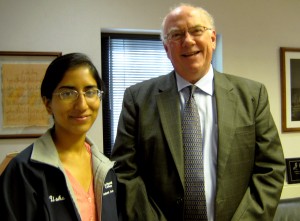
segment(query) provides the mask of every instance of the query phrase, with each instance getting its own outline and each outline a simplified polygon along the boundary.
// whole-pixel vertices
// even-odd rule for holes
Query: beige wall
[[[0,0],[0,51],[61,51],[65,53],[77,51],[87,53],[93,60],[101,71],[100,52],[100,31],[104,28],[151,30],[159,30],[161,21],[168,8],[181,1],[171,0],[88,0],[84,1],[76,0],[57,0],[45,1],[27,0],[23,1],[5,0]],[[263,82],[269,91],[271,109],[277,126],[279,130],[286,158],[293,157],[300,157],[300,138],[299,133],[281,133],[281,115],[279,47],[300,47],[299,13],[300,1],[296,0],[254,0],[250,1],[232,0],[221,1],[217,0],[204,1],[198,0],[191,0],[187,2],[203,6],[215,16],[217,31],[223,35],[223,66],[224,72],[242,76]],[[8,152],[22,149],[31,143],[34,139],[19,139],[17,140],[0,140],[0,162]],[[300,196],[300,184],[286,185],[283,192],[282,198]],[[92,129],[91,135],[96,142],[102,143],[101,115]]]

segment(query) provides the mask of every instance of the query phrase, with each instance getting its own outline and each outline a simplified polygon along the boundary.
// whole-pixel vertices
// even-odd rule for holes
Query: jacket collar
[[[50,165],[58,168],[62,165],[61,164],[57,150],[51,135],[51,130],[53,129],[48,129],[46,133],[39,138],[34,142],[33,149],[31,157],[31,160],[42,163]],[[108,171],[112,166],[114,164],[110,160],[100,153],[100,151],[98,148],[91,139],[87,137],[86,141],[91,147],[92,157],[93,163],[93,167],[95,170],[97,165],[102,165],[100,169],[104,172]]]
[[[51,133],[51,129],[48,129],[46,133],[36,140],[33,145],[33,149],[31,157],[31,160],[38,162],[47,164],[55,167],[59,167],[60,163],[59,156],[52,138]]]

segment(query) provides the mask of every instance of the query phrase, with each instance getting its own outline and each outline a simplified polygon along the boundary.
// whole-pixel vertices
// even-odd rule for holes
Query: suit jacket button
[[[183,199],[181,198],[177,198],[176,203],[178,204],[176,205],[181,205],[183,203]]]

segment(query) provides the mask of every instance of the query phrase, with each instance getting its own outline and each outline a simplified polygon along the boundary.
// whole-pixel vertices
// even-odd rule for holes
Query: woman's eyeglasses
[[[62,91],[55,93],[52,94],[55,95],[59,96],[60,99],[64,101],[76,101],[81,93],[82,94],[83,94],[87,101],[88,100],[95,100],[99,98],[101,101],[102,97],[103,91],[102,91],[98,89],[92,88],[94,89],[89,89],[84,92],[78,92],[77,90],[71,89],[63,89]]]

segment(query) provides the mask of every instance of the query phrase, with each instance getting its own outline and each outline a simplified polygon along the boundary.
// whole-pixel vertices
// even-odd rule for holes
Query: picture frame
[[[293,184],[300,183],[300,158],[287,158],[289,159],[285,159],[286,163],[287,179],[288,184]]]
[[[282,116],[282,132],[295,132],[300,131],[300,48],[280,47],[280,61],[281,83],[281,100],[282,106],[281,104]]]
[[[23,138],[36,138],[42,135],[52,124],[50,117],[47,113],[40,96],[40,86],[46,70],[50,63],[56,58],[62,55],[62,52],[41,52],[19,51],[0,51],[0,122],[0,139]]]

